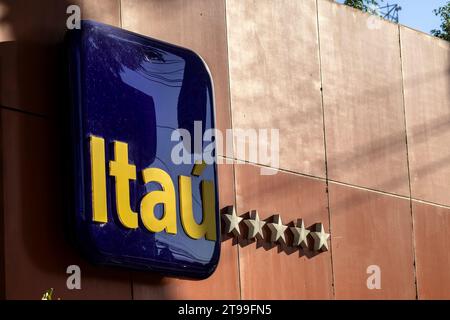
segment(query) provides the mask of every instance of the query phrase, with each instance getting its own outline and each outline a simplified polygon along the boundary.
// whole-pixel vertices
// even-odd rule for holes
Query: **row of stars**
[[[237,216],[234,206],[229,206],[227,209],[227,213],[222,214],[222,218],[225,223],[225,232],[228,234],[232,234],[236,237],[240,237],[241,233],[239,226],[242,220],[248,228],[248,232],[247,239],[251,240],[256,239],[264,240],[263,228],[266,224],[270,232],[270,241],[274,243],[286,244],[286,240],[285,233],[288,227],[293,236],[292,246],[296,247],[298,246],[308,250],[308,235],[310,235],[314,241],[314,251],[326,251],[329,249],[328,244],[329,234],[325,232],[323,224],[319,223],[315,225],[315,231],[311,231],[306,228],[302,219],[298,220],[294,227],[289,227],[283,224],[280,215],[275,214],[272,223],[268,223],[260,219],[258,212],[255,210],[250,211],[248,220],[241,217]]]

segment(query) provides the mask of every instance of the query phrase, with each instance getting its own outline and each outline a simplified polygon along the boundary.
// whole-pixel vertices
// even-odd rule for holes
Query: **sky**
[[[441,23],[439,18],[434,15],[433,10],[444,5],[449,0],[384,0],[384,4],[388,3],[391,4],[396,4],[401,5],[402,9],[399,13],[399,23],[412,28],[418,30],[428,33],[433,29],[438,29]],[[343,3],[345,0],[339,0],[337,1]]]

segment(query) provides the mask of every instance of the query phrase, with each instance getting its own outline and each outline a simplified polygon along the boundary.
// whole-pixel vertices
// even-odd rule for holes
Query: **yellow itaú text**
[[[147,168],[142,171],[142,177],[145,184],[153,182],[160,184],[161,190],[151,191],[144,196],[140,204],[140,217],[144,226],[148,231],[156,233],[164,231],[170,234],[177,234],[177,220],[176,191],[172,180],[169,174],[160,168]],[[203,180],[201,184],[203,218],[201,223],[195,222],[192,204],[192,184],[191,177],[180,175],[179,180],[179,201],[181,224],[186,234],[193,239],[200,239],[204,237],[208,240],[216,241],[215,193],[213,181]],[[115,178],[115,194],[117,214],[121,224],[125,227],[131,229],[139,228],[138,213],[133,211],[130,206],[130,198],[129,181],[137,179],[135,166],[128,162],[128,143],[114,141],[114,160],[109,161],[109,175]],[[105,142],[103,138],[95,136],[90,136],[90,151],[92,191],[92,218],[94,222],[103,223],[108,223],[107,205]],[[163,204],[163,214],[161,218],[157,218],[154,214],[154,207],[159,204]]]

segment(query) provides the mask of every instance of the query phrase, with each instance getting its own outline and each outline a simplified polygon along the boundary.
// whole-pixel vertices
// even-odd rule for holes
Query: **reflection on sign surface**
[[[202,166],[201,174],[196,174],[192,164],[172,164],[171,151],[176,142],[170,140],[173,130],[184,129],[194,135],[194,121],[201,121],[203,130],[214,128],[214,114],[212,82],[204,62],[193,52],[109,26],[83,20],[81,30],[69,30],[67,40],[73,108],[72,120],[74,172],[74,212],[72,222],[75,226],[75,237],[82,250],[95,262],[102,264],[117,265],[160,272],[171,275],[205,278],[213,272],[217,264],[220,250],[220,240],[217,197],[216,164]]]

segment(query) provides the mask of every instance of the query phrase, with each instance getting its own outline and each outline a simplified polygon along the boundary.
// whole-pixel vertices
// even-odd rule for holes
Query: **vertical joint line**
[[[404,80],[403,59],[402,51],[401,32],[401,28],[398,24],[398,32],[400,59],[401,82],[402,96],[402,103],[404,119],[404,129],[406,150],[407,170],[408,176],[409,198],[410,203],[411,225],[412,231],[411,238],[412,236],[413,256],[413,267],[416,296],[417,301],[419,297],[418,290],[417,274],[416,265],[416,248],[415,237],[414,230],[415,232],[414,222],[414,218],[412,202],[412,195],[411,178],[409,156],[409,149],[407,131],[406,109]]]
[[[330,206],[329,185],[328,166],[327,155],[326,132],[325,118],[324,101],[324,94],[322,70],[321,48],[320,35],[319,10],[319,0],[316,0],[316,23],[317,29],[318,51],[319,73],[320,78],[320,82],[321,90],[320,88],[321,100],[322,115],[323,129],[324,153],[325,167],[325,176],[327,199],[327,207],[329,223],[330,241],[330,256],[332,279],[332,295],[335,300],[335,280],[333,259],[332,244],[332,237],[331,214]]]
[[[232,110],[231,81],[230,67],[229,44],[228,20],[227,17],[227,4],[226,0],[223,0],[224,10],[224,18],[226,38],[227,61],[228,83],[228,95],[229,99],[228,104],[228,113],[230,121],[231,131],[233,128],[233,121]],[[238,277],[239,295],[239,299],[242,300],[242,284],[241,277],[240,256],[239,245],[237,245],[237,265]],[[235,160],[232,164],[233,176],[234,205],[237,213],[238,212],[237,208],[236,181],[236,175]],[[232,138],[231,144],[233,155],[234,159],[234,138]],[[225,145],[229,143],[227,141]]]
[[[123,28],[122,15],[122,0],[118,0],[119,2],[119,19],[120,27]]]
[[[133,277],[133,273],[130,273],[130,278],[131,282],[130,280],[131,288],[130,286],[131,292],[131,300],[135,300],[134,297],[134,286]]]

